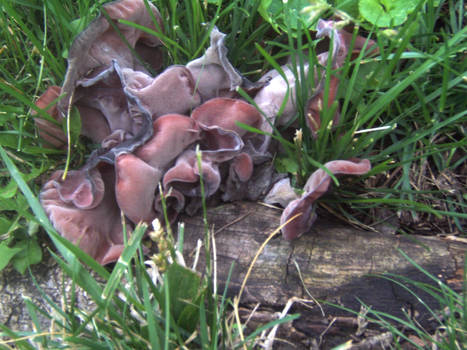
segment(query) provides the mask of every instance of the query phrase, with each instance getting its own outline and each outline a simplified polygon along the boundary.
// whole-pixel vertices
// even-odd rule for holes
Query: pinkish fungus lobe
[[[65,238],[76,244],[87,253],[103,265],[117,260],[123,249],[123,229],[120,217],[120,210],[115,200],[114,188],[115,176],[112,167],[104,164],[98,171],[102,179],[104,186],[103,196],[100,202],[93,199],[82,202],[80,195],[95,197],[99,197],[97,186],[88,186],[89,179],[81,174],[73,174],[68,181],[61,181],[63,171],[56,171],[42,189],[40,196],[40,201],[53,225]],[[75,188],[80,189],[79,195],[67,198],[70,193],[76,194]],[[131,231],[130,227],[126,227],[127,233]],[[81,208],[77,207],[75,203],[84,206]],[[84,180],[80,185],[78,178]]]
[[[202,177],[206,196],[215,201],[221,200],[260,199],[282,175],[274,173],[271,160],[270,135],[275,124],[291,123],[297,112],[295,101],[295,77],[291,68],[284,65],[285,80],[277,71],[270,71],[254,85],[240,74],[228,60],[224,34],[214,27],[210,34],[210,46],[201,57],[186,64],[164,67],[162,63],[162,43],[158,37],[123,23],[127,20],[156,32],[162,29],[162,20],[157,8],[143,0],[120,0],[103,5],[101,14],[75,40],[69,52],[68,69],[62,87],[52,86],[36,102],[37,107],[45,110],[53,119],[47,120],[36,113],[35,120],[40,136],[53,147],[61,148],[68,142],[60,126],[71,107],[78,109],[81,118],[82,134],[101,147],[91,153],[81,169],[69,171],[65,179],[62,171],[56,171],[44,185],[40,194],[41,203],[54,226],[61,235],[77,245],[103,265],[116,261],[123,250],[123,232],[129,232],[141,221],[149,223],[156,218],[173,224],[180,212],[192,213],[199,207],[201,192],[200,181]],[[328,189],[331,177],[319,169],[310,178],[305,187],[305,195],[288,203],[281,220],[283,224],[297,213],[302,214],[283,228],[285,239],[296,238],[308,230],[314,219],[312,203]],[[319,130],[321,109],[328,107],[336,101],[339,80],[332,75],[328,106],[322,106],[324,73],[319,67],[313,67],[316,74],[315,93],[309,97],[307,108],[310,114],[309,127],[315,133]],[[333,37],[333,69],[339,68],[348,52],[352,35],[334,28],[334,21],[318,23],[318,36]],[[369,161],[331,161],[325,165],[333,174],[364,174],[370,169]],[[245,89],[265,114],[260,113],[254,106],[240,98],[236,91],[240,87]],[[353,50],[361,50],[365,45],[365,40],[357,36]],[[239,123],[264,131],[264,135],[245,130]],[[329,52],[324,52],[318,56],[320,65],[325,65]],[[278,114],[285,96],[289,96],[280,119]],[[126,227],[122,227],[121,212],[125,216]],[[166,203],[166,214],[162,208],[162,197]]]
[[[39,135],[46,143],[47,147],[61,148],[66,145],[67,139],[65,134],[60,126],[61,120],[59,116],[58,110],[54,101],[58,99],[61,92],[61,88],[57,86],[50,86],[38,99],[35,104],[38,108],[43,109],[49,107],[46,112],[56,123],[50,120],[45,119],[38,115],[36,111],[31,112],[34,117],[35,115],[34,122],[37,127]]]
[[[300,198],[290,202],[285,209],[281,217],[281,225],[286,224],[282,229],[283,238],[291,240],[299,237],[310,229],[317,215],[314,212],[313,203],[327,191],[331,181],[331,177],[327,172],[322,169],[317,169],[309,178],[304,188],[305,192]],[[366,159],[361,160],[337,160],[329,162],[324,165],[332,174],[362,175],[371,170],[371,163]]]
[[[132,222],[136,224],[142,221],[149,223],[156,217],[153,207],[153,203],[155,198],[157,186],[162,176],[162,172],[146,163],[143,160],[130,153],[118,155],[115,162],[116,180],[116,198],[118,205],[123,212]]]

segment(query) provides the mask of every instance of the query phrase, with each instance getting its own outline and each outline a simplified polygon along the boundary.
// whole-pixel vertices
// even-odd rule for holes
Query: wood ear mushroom
[[[175,221],[179,213],[196,210],[201,194],[200,179],[204,185],[204,194],[214,200],[230,201],[242,199],[256,200],[265,195],[275,180],[270,153],[272,125],[292,122],[297,110],[294,94],[295,76],[291,67],[283,67],[285,78],[273,70],[255,84],[244,78],[228,60],[224,34],[214,27],[210,34],[210,45],[202,56],[186,64],[168,66],[158,74],[153,73],[163,67],[161,56],[162,43],[159,38],[133,26],[126,25],[121,20],[131,21],[152,31],[160,31],[162,27],[161,17],[156,7],[141,0],[120,0],[103,5],[102,14],[76,38],[70,50],[66,76],[62,87],[50,87],[36,103],[38,108],[45,109],[59,125],[72,107],[79,111],[83,135],[101,147],[94,150],[80,170],[71,170],[65,177],[63,171],[55,172],[43,187],[40,195],[41,203],[53,224],[60,234],[77,245],[103,265],[116,261],[123,250],[123,232],[130,233],[137,223],[167,218],[169,224]],[[319,169],[310,178],[305,188],[306,193],[299,198],[289,197],[281,222],[288,222],[283,231],[285,239],[293,239],[307,231],[315,218],[312,203],[329,188],[330,175]],[[334,37],[334,46],[332,51],[333,69],[338,68],[348,51],[349,36],[334,28],[333,22],[319,22],[318,35]],[[324,71],[306,66],[304,70],[315,69],[317,93],[309,97],[307,108],[311,116],[308,126],[314,134],[319,131]],[[52,146],[63,147],[68,141],[59,126],[35,115],[40,136]],[[331,161],[324,165],[334,174],[362,174],[370,170],[369,161]],[[236,91],[240,87],[245,88],[263,112],[239,97]],[[339,80],[332,75],[329,103],[335,103]],[[329,52],[319,55],[320,64],[326,62]],[[121,212],[127,218],[125,231],[121,223]],[[280,118],[278,113],[286,95],[285,107]],[[363,47],[361,40],[356,40],[355,50]],[[162,209],[163,197],[167,208],[166,216]],[[49,104],[61,97],[55,106]],[[150,62],[142,62],[141,58],[149,58]],[[299,217],[288,223],[298,212]],[[256,133],[251,130],[258,129],[263,133]]]

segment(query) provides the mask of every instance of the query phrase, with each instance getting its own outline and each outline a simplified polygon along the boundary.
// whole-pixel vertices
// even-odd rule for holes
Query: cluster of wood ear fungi
[[[81,121],[81,134],[100,147],[90,154],[86,162],[80,169],[54,172],[44,185],[40,194],[41,203],[54,226],[61,235],[78,245],[103,265],[117,260],[124,247],[124,232],[130,234],[134,225],[142,221],[149,223],[158,218],[164,223],[163,198],[169,220],[173,222],[182,210],[192,214],[199,208],[202,192],[199,181],[202,177],[205,197],[228,201],[242,199],[257,200],[266,196],[267,200],[285,205],[283,223],[296,216],[283,230],[285,239],[293,239],[307,231],[313,222],[312,202],[329,187],[330,175],[322,169],[311,176],[301,197],[290,195],[291,188],[283,180],[274,185],[276,176],[269,161],[272,125],[289,122],[296,112],[294,93],[295,78],[289,66],[283,66],[287,81],[276,71],[269,72],[256,83],[248,81],[229,62],[224,41],[225,35],[214,27],[210,34],[210,45],[203,56],[183,65],[163,66],[163,44],[158,36],[147,34],[152,31],[162,33],[162,19],[156,7],[142,0],[122,0],[102,5],[102,13],[75,40],[69,52],[68,67],[63,86],[51,86],[35,103],[60,123],[74,110],[78,110]],[[352,41],[352,35],[335,27],[333,21],[319,21],[317,35],[333,37],[332,61],[335,68],[339,67],[347,54],[349,41],[354,42],[354,50],[360,50],[365,42],[358,38]],[[36,114],[35,120],[41,139],[50,147],[63,148],[68,141],[60,126]],[[323,96],[323,73],[315,68],[316,88],[307,105],[310,117],[309,127],[314,134],[319,128],[319,117]],[[367,160],[336,160],[325,165],[334,174],[364,174],[371,168]],[[261,111],[240,97],[236,91],[240,88],[248,92]],[[331,77],[329,104],[334,101],[338,82],[337,77]],[[325,52],[317,56],[322,64],[328,60],[329,53]],[[281,118],[277,118],[281,105],[288,96]],[[263,131],[259,133],[248,131],[241,124]],[[122,23],[122,19],[136,23],[133,27]],[[125,217],[125,228],[122,223],[121,212]],[[162,72],[154,76],[149,72]],[[335,123],[339,116],[336,111]]]

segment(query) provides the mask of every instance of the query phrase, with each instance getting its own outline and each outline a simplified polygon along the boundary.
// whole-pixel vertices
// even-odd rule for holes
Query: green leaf
[[[357,0],[337,0],[335,3],[337,9],[346,13],[350,16],[354,18],[357,18],[359,14],[358,3],[360,2]]]
[[[67,133],[68,135],[68,129],[67,131],[68,125],[70,130],[69,129],[70,141],[71,145],[76,145],[79,139],[79,137],[81,133],[81,129],[82,125],[79,111],[77,107],[73,106],[70,112],[70,114],[69,123],[66,117],[63,121],[62,127],[66,135]]]
[[[3,146],[14,149],[17,145],[17,137],[16,135],[1,133],[0,141],[0,145]]]
[[[299,170],[299,165],[295,159],[293,159],[285,157],[281,158],[280,157],[275,159],[275,166],[278,172],[283,173],[297,174]]]
[[[324,0],[291,0],[287,1],[279,0],[262,0],[260,5],[258,11],[265,20],[270,23],[273,28],[277,31],[287,32],[290,28],[294,32],[300,27],[311,29],[313,25],[325,10],[326,10],[331,6]]]
[[[25,240],[21,242],[15,246],[22,249],[13,257],[12,262],[15,269],[22,274],[23,274],[30,265],[36,264],[40,262],[42,258],[42,251],[39,245],[35,239]]]
[[[169,301],[170,305],[170,311],[178,326],[190,331],[194,330],[198,322],[199,313],[198,306],[198,301],[202,292],[200,289],[201,279],[199,275],[195,272],[178,264],[174,263],[168,267],[166,273],[167,281],[169,285],[170,297]]]
[[[415,8],[417,6],[418,0],[359,0],[359,10],[364,19],[373,24],[379,27],[387,27],[400,25],[406,21],[408,14],[412,12]]]
[[[386,75],[384,70],[380,69],[377,69],[378,65],[381,65],[381,62],[368,62],[360,64],[360,65],[354,81],[353,83],[353,87],[351,91],[351,99],[357,99],[363,93],[370,90],[387,89],[391,88],[390,81],[389,79],[385,79]],[[341,91],[341,93],[349,93],[346,91]],[[344,81],[348,82],[350,80],[346,79]]]
[[[9,247],[4,243],[6,242],[2,242],[0,245],[0,271],[4,269],[8,264],[13,257],[23,249],[22,247]]]
[[[4,217],[0,217],[0,232],[3,234],[9,231],[12,224],[12,222]]]
[[[0,198],[5,199],[9,199],[13,197],[16,193],[18,188],[16,182],[12,180],[10,180],[10,181],[6,186],[1,189],[0,190]]]

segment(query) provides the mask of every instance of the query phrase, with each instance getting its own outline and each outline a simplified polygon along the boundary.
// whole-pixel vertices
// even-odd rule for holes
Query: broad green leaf
[[[198,300],[202,292],[200,289],[201,279],[199,275],[195,272],[178,264],[174,263],[169,266],[166,272],[167,281],[169,285],[170,297],[170,308],[172,316],[176,321],[178,326],[191,331],[193,330],[197,323],[199,314],[198,306]]]
[[[387,79],[383,80],[385,77],[385,71],[381,69],[377,71],[377,67],[382,63],[380,62],[369,62],[360,64],[359,68],[352,86],[353,87],[350,93],[351,99],[357,99],[361,94],[371,90],[383,89],[391,87],[390,83],[392,82]],[[348,93],[348,91],[341,90],[340,93],[344,94]],[[350,84],[348,78],[343,80],[348,84]],[[375,70],[377,72],[374,74]],[[362,104],[364,106],[363,101]]]
[[[16,254],[12,259],[12,263],[15,269],[23,275],[28,266],[39,263],[42,259],[42,251],[38,243],[35,239],[30,239],[21,242],[16,246],[22,250]]]
[[[337,0],[335,3],[337,9],[344,12],[350,16],[354,18],[357,18],[359,14],[359,10],[358,6],[359,0]]]
[[[359,10],[361,15],[369,22],[379,27],[387,27],[400,25],[406,21],[408,14],[412,12],[418,4],[418,0],[359,0]]]
[[[0,217],[0,232],[3,234],[7,232],[9,230],[12,223],[12,222],[4,217]]]
[[[324,0],[291,0],[287,1],[279,0],[262,0],[260,5],[258,11],[265,20],[270,23],[273,28],[277,31],[287,32],[289,28],[293,31],[295,31],[300,27],[311,29],[313,24],[316,23],[321,14],[331,6]],[[301,21],[302,25],[298,25]]]
[[[17,145],[17,136],[15,135],[10,134],[0,133],[0,145],[3,146],[14,149]]]
[[[13,257],[23,249],[22,247],[9,247],[4,243],[6,242],[2,242],[0,245],[0,271],[4,269],[8,264]]]

